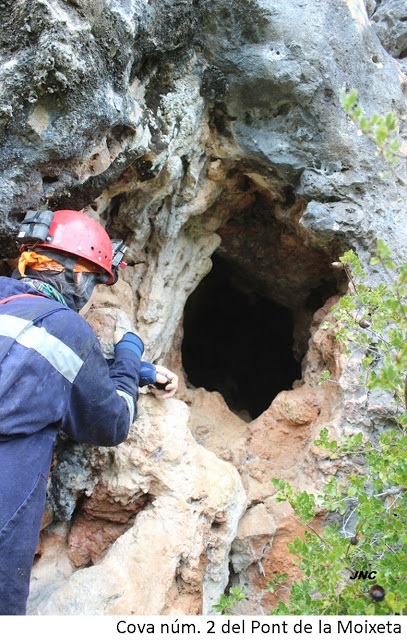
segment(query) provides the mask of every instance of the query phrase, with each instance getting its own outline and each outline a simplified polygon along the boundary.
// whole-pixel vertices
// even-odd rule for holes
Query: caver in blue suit
[[[103,356],[98,340],[88,323],[74,311],[36,291],[28,285],[12,278],[0,277],[0,615],[17,615],[25,613],[31,569],[39,534],[45,502],[47,481],[50,469],[54,441],[58,428],[76,441],[102,446],[114,446],[125,440],[135,415],[143,344],[137,335],[128,332],[116,346],[114,361],[107,362]]]

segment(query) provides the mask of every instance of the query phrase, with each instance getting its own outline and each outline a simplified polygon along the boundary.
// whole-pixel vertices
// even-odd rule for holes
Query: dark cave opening
[[[186,304],[184,316],[184,336],[182,348],[183,366],[189,382],[194,386],[221,393],[231,410],[237,413],[248,413],[252,420],[268,408],[274,398],[280,391],[291,389],[294,381],[301,378],[301,368],[293,353],[293,338],[294,324],[292,311],[251,291],[248,284],[240,283],[232,264],[215,254],[212,258],[214,267],[191,295]]]

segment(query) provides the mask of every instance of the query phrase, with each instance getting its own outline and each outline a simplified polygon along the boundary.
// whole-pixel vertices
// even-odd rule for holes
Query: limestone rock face
[[[372,15],[372,19],[374,24],[374,28],[384,47],[393,57],[401,59],[405,58],[407,54],[407,32],[406,21],[407,13],[405,3],[401,0],[385,0],[376,7]]]
[[[148,3],[137,0],[21,0],[0,3],[0,224],[1,272],[9,276],[18,248],[15,232],[27,209],[79,208],[101,222],[112,236],[126,240],[128,265],[114,287],[102,289],[88,317],[108,358],[113,354],[112,331],[134,327],[145,341],[145,360],[166,365],[181,376],[177,398],[162,403],[144,390],[140,393],[139,413],[127,441],[114,449],[91,448],[58,438],[44,526],[33,571],[30,614],[206,614],[228,584],[245,584],[247,597],[240,605],[240,613],[267,613],[273,602],[264,585],[278,571],[296,575],[285,545],[300,529],[287,506],[274,502],[273,476],[289,480],[297,487],[316,491],[332,474],[344,472],[312,444],[323,426],[336,434],[362,429],[368,438],[373,423],[384,425],[392,410],[388,400],[359,392],[357,357],[347,360],[324,323],[348,282],[330,264],[352,247],[367,264],[378,237],[390,245],[396,263],[407,255],[406,195],[395,179],[378,177],[384,166],[376,156],[374,143],[360,135],[340,106],[340,89],[356,88],[366,113],[398,112],[402,134],[406,115],[405,91],[406,29],[405,3],[400,0],[294,0],[286,3],[279,0],[158,0]],[[318,384],[325,368],[332,372],[330,381]],[[373,283],[378,277],[374,267],[368,273]]]
[[[108,449],[79,445],[62,445],[57,456],[50,489],[51,503],[61,519],[72,519],[69,533],[64,532],[61,538],[51,525],[38,548],[39,559],[34,569],[30,605],[32,612],[40,614],[139,614],[176,613],[194,614],[209,610],[226,587],[229,554],[239,521],[246,507],[246,495],[237,469],[197,443],[188,429],[189,409],[185,403],[175,399],[162,401],[144,392],[139,401],[137,419],[125,443]],[[134,330],[128,316],[118,308],[129,292],[129,286],[120,282],[115,307],[106,306],[109,298],[102,294],[87,318],[99,337],[106,358],[114,355],[114,334],[116,330]],[[56,543],[71,567],[69,578],[63,584],[56,578],[52,552]],[[87,482],[92,486],[74,514],[72,508]],[[75,465],[83,470],[79,476],[72,473]],[[44,580],[47,584],[44,599]],[[73,569],[87,567],[79,571]]]
[[[74,516],[67,545],[59,555],[66,554],[66,563],[85,568],[73,571],[61,585],[52,562],[45,577],[41,577],[55,544],[62,545],[57,530],[43,542],[41,557],[34,568],[30,612],[40,614],[122,614],[154,615],[158,613],[194,614],[209,610],[226,586],[228,556],[246,500],[238,472],[231,464],[221,460],[195,442],[187,428],[189,408],[178,400],[167,401],[165,408],[153,396],[147,395],[140,402],[139,416],[126,442],[107,452],[99,449],[85,452],[91,462],[92,472],[98,474],[99,485],[82,507],[84,515]],[[43,580],[48,582],[44,597]]]

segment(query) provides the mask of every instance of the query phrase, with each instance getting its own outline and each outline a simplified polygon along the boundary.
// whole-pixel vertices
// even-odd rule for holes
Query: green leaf
[[[322,429],[314,444],[324,451],[325,460],[337,460],[337,477],[326,479],[319,495],[297,490],[283,479],[274,479],[273,483],[279,492],[275,498],[288,501],[294,510],[295,517],[305,525],[305,534],[286,545],[303,577],[292,583],[287,601],[278,603],[271,614],[279,615],[407,615],[407,412],[404,386],[407,374],[407,263],[400,266],[393,260],[389,246],[378,238],[375,255],[370,258],[378,284],[373,285],[366,276],[364,265],[352,249],[338,257],[350,282],[349,293],[341,298],[331,311],[334,319],[324,330],[331,330],[344,353],[361,355],[360,390],[355,389],[355,397],[368,398],[372,389],[379,388],[394,399],[395,407],[392,414],[383,406],[378,406],[371,416],[366,410],[366,418],[373,420],[378,416],[378,424],[371,425],[374,432],[385,430],[369,442],[363,432],[332,438],[327,428]],[[353,90],[340,96],[342,106],[359,128],[378,145],[380,154],[392,168],[397,165],[401,145],[396,114],[366,116],[358,100],[357,90]],[[377,582],[384,588],[385,598],[380,601],[373,600],[369,592],[370,584],[349,581],[350,571],[374,569],[377,573]],[[286,591],[286,573],[269,581],[266,588],[276,595],[282,587]],[[321,527],[321,521],[314,522],[315,516],[328,513],[334,523]],[[321,377],[320,383],[330,379],[331,373],[326,368]],[[368,320],[368,326],[359,324],[361,319]],[[364,429],[369,433],[367,420]],[[386,430],[385,420],[390,424]]]

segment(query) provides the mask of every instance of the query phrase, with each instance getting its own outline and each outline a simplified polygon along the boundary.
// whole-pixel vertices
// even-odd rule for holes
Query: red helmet
[[[83,212],[72,210],[58,210],[53,213],[53,218],[45,241],[36,243],[35,247],[42,247],[64,252],[80,257],[101,268],[107,278],[104,284],[113,284],[117,278],[112,266],[113,254],[112,244],[109,236],[101,224]]]

